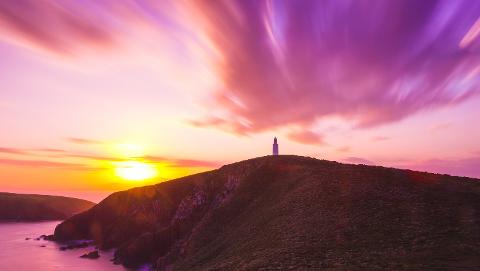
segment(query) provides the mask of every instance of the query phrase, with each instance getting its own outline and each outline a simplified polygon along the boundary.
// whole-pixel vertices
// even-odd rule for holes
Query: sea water
[[[43,240],[34,240],[41,235],[48,235],[53,233],[56,225],[61,222],[58,221],[54,222],[36,222],[28,223],[0,222],[0,271],[47,271],[56,270],[83,271],[87,270],[106,271],[123,271],[127,269],[119,265],[115,265],[110,261],[113,257],[113,251],[104,252],[100,250],[100,258],[96,259],[91,259],[79,258],[85,253],[94,250],[94,247],[76,249],[63,251],[59,249],[61,245],[54,242]]]

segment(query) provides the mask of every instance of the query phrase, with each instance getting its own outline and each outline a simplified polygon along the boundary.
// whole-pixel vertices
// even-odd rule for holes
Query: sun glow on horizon
[[[126,161],[124,162],[120,162],[116,163],[115,174],[119,177],[126,180],[138,181],[143,180],[150,179],[158,175],[157,169],[151,164],[137,161]]]

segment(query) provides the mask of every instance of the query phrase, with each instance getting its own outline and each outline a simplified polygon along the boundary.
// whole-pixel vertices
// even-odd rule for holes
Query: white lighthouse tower
[[[277,139],[278,138],[274,137],[273,150],[273,155],[278,155],[279,153],[279,147],[277,143]]]

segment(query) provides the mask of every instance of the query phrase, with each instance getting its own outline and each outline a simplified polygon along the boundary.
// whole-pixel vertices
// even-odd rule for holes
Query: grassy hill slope
[[[116,261],[131,266],[150,261],[158,271],[172,268],[176,270],[353,270],[383,270],[388,269],[421,270],[437,269],[450,270],[473,270],[480,264],[480,181],[473,179],[371,166],[345,164],[296,156],[268,156],[235,163],[216,170],[150,186],[114,193],[96,206],[63,222],[55,230],[56,240],[65,240],[90,238],[103,248],[117,248]]]

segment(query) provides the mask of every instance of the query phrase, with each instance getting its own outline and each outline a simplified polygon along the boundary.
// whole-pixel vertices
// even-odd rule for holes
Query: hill
[[[78,239],[93,239],[101,248],[116,248],[115,261],[132,267],[145,262],[151,262],[156,270],[252,270],[433,270],[473,270],[480,265],[480,182],[474,179],[371,166],[346,164],[295,156],[267,156],[244,161],[224,166],[219,169],[158,184],[115,193],[84,213],[76,215],[57,226],[54,236],[59,241]]]
[[[94,203],[84,200],[58,196],[39,195],[31,194],[20,194],[0,192],[0,220],[17,221],[28,221],[51,220],[60,220],[65,219],[73,215],[84,211],[94,206]]]

